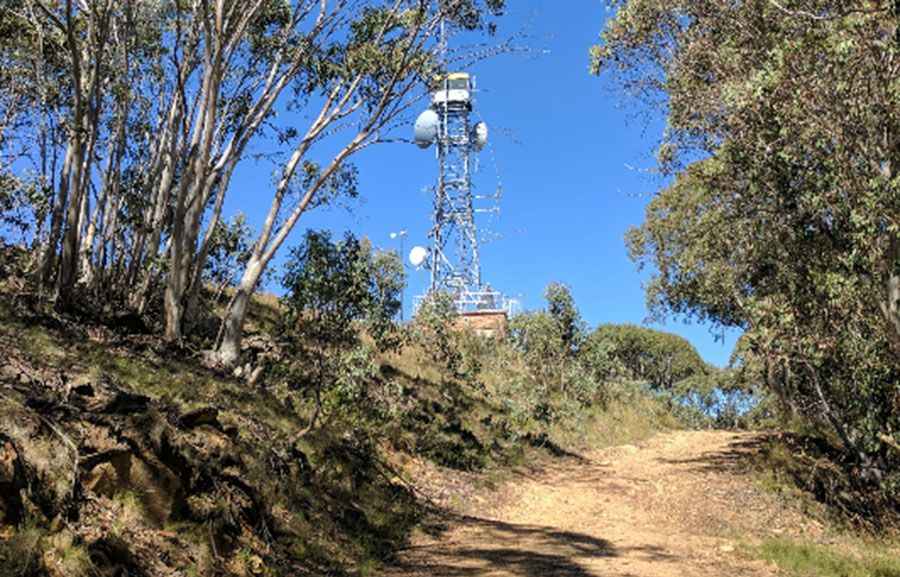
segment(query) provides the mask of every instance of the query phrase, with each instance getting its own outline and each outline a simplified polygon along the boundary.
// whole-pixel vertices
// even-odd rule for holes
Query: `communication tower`
[[[416,144],[425,150],[435,145],[438,168],[438,177],[433,196],[432,228],[430,233],[431,247],[414,247],[409,256],[414,267],[428,269],[430,273],[429,293],[418,298],[418,302],[436,292],[447,293],[454,298],[458,312],[464,315],[493,312],[510,314],[515,304],[483,282],[480,258],[479,230],[476,224],[476,214],[499,212],[499,194],[480,196],[473,193],[473,176],[476,171],[478,154],[488,143],[488,128],[486,122],[472,122],[474,102],[474,80],[467,72],[457,72],[443,75],[435,79],[431,91],[431,106],[417,118],[414,129]]]

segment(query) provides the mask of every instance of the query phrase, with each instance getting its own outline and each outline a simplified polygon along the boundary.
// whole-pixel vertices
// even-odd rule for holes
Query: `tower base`
[[[480,311],[465,312],[460,314],[457,318],[455,324],[455,328],[472,330],[476,335],[487,338],[501,338],[505,337],[507,333],[509,316],[506,310],[478,310]]]

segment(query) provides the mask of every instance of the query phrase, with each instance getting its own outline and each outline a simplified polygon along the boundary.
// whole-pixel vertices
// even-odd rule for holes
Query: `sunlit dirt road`
[[[574,458],[533,476],[520,475],[509,483],[498,506],[456,518],[440,537],[418,539],[387,574],[393,576],[558,576],[689,577],[768,576],[776,573],[773,568],[742,553],[742,548],[761,536],[815,532],[817,526],[780,506],[776,497],[761,490],[748,475],[748,458],[762,437],[751,433],[709,432],[675,432],[660,435],[639,446],[624,446]]]

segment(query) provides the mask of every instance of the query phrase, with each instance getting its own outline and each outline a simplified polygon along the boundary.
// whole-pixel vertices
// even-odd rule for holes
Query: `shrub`
[[[402,270],[389,256],[374,254],[369,245],[348,234],[340,241],[334,242],[328,232],[309,231],[300,246],[291,251],[282,282],[287,292],[282,300],[286,310],[278,332],[284,352],[279,369],[293,390],[303,398],[313,397],[314,409],[304,434],[315,427],[320,419],[329,420],[339,416],[354,418],[374,417],[382,407],[376,400],[383,397],[371,390],[378,383],[375,353],[395,345],[395,328],[392,321],[400,306],[399,294],[403,287]],[[372,344],[363,340],[363,330],[372,337]]]

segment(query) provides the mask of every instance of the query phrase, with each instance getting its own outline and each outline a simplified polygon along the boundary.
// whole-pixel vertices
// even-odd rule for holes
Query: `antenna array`
[[[500,187],[494,194],[476,195],[473,191],[473,176],[477,168],[477,157],[488,141],[488,126],[483,122],[472,123],[474,82],[468,73],[449,73],[437,79],[431,95],[431,107],[420,115],[415,124],[416,143],[423,149],[435,145],[438,168],[438,179],[433,191],[432,229],[430,233],[431,249],[416,248],[414,267],[427,265],[431,275],[429,293],[418,299],[419,301],[436,292],[449,293],[455,300],[458,312],[499,311],[511,312],[512,302],[483,282],[480,258],[480,240],[475,214],[496,214],[499,210]]]

